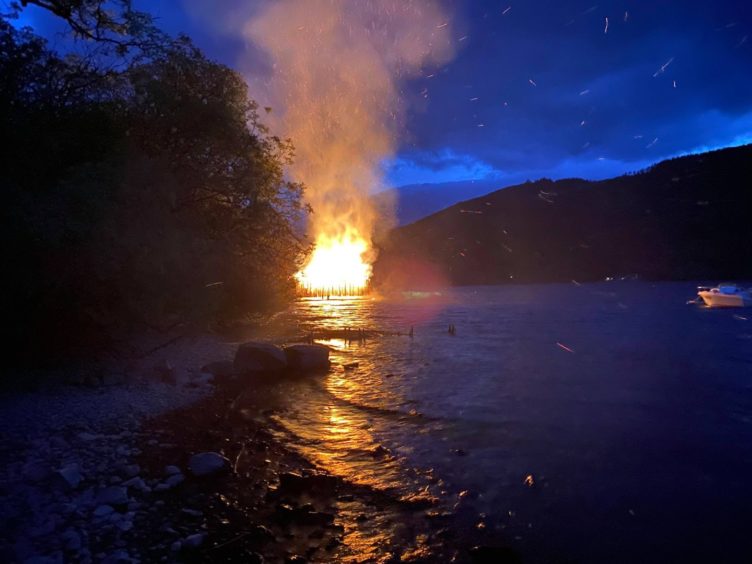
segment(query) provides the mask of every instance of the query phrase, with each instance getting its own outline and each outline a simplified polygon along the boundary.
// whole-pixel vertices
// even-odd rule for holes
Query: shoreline
[[[0,491],[7,501],[0,512],[0,556],[3,561],[42,564],[69,562],[91,563],[180,562],[330,562],[425,562],[458,554],[446,543],[452,532],[434,525],[446,517],[424,499],[410,503],[384,492],[344,481],[315,467],[274,432],[273,422],[263,410],[251,415],[232,408],[238,398],[266,384],[262,381],[213,377],[200,369],[210,361],[227,360],[236,345],[212,336],[200,336],[163,348],[130,367],[130,378],[93,387],[64,384],[36,391],[7,393],[0,400]],[[209,476],[196,477],[190,468],[192,455],[208,451],[223,456],[223,468]]]

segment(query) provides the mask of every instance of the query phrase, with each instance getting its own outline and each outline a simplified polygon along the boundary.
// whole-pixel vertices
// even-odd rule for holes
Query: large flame
[[[309,294],[316,295],[359,295],[365,291],[371,274],[371,266],[367,260],[367,256],[369,249],[369,242],[365,239],[354,229],[349,229],[346,233],[333,238],[321,233],[317,239],[315,248],[307,264],[297,275],[298,282],[303,290]]]
[[[375,255],[371,241],[390,226],[390,219],[375,208],[371,193],[384,185],[381,165],[396,152],[398,133],[405,119],[405,102],[401,95],[403,80],[425,76],[429,69],[450,59],[453,53],[451,26],[440,2],[433,0],[276,0],[254,3],[253,17],[240,25],[243,36],[254,45],[249,53],[263,53],[264,63],[251,56],[244,59],[249,65],[251,93],[263,105],[273,109],[264,117],[274,132],[293,141],[296,161],[287,169],[291,179],[306,184],[305,198],[313,210],[307,232],[316,246],[308,265],[297,275],[303,290],[319,294],[364,291]]]

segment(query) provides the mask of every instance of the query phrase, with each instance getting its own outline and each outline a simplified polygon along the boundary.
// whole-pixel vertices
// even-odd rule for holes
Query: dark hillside
[[[731,279],[752,278],[752,145],[667,160],[641,172],[595,183],[581,179],[541,180],[510,187],[450,207],[414,223],[394,230],[383,244],[374,277],[376,285],[406,284],[404,264],[427,264],[442,272],[448,282],[459,285],[511,282],[588,281],[634,274],[646,279]]]

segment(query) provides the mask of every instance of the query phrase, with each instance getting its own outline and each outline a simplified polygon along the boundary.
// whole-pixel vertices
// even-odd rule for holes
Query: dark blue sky
[[[752,142],[752,2],[748,0],[619,0],[565,0],[491,1],[467,0],[446,3],[459,47],[455,59],[441,69],[426,71],[425,77],[403,84],[403,95],[411,109],[397,158],[387,165],[388,179],[395,185],[479,179],[498,180],[499,185],[525,178],[576,176],[602,178],[637,169],[664,158],[700,150]],[[212,57],[234,67],[247,47],[217,24],[244,3],[239,0],[157,1],[136,3],[159,18],[159,24],[169,32],[185,32]],[[50,37],[57,24],[29,9],[22,19]]]

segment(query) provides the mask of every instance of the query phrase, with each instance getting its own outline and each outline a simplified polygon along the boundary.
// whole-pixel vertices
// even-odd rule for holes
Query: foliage
[[[3,240],[10,246],[3,297],[17,336],[13,348],[21,356],[43,352],[50,361],[115,346],[115,341],[144,326],[165,327],[186,321],[205,326],[280,305],[294,293],[293,277],[305,252],[293,228],[305,210],[301,203],[302,186],[285,180],[285,167],[294,156],[290,142],[271,136],[261,122],[257,105],[249,98],[244,80],[229,68],[209,60],[185,38],[169,39],[147,56],[134,59],[119,73],[82,58],[58,56],[47,49],[43,40],[0,19],[0,133],[5,150],[0,155],[4,175]]]

